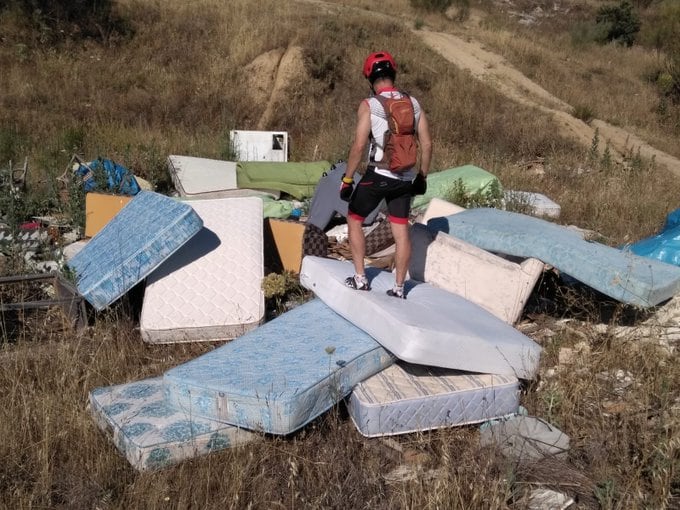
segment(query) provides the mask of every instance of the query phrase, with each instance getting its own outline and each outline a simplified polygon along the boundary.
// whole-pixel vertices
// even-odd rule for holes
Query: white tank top
[[[370,155],[374,154],[374,159],[379,161],[383,157],[384,138],[384,134],[388,129],[388,122],[385,111],[379,100],[374,97],[366,99],[370,109],[372,138],[369,144],[369,158],[368,165],[374,165],[370,160]],[[395,179],[411,181],[415,178],[417,171],[416,167],[410,170],[402,173],[396,174],[386,169],[376,168],[375,172],[381,175]],[[399,98],[403,96],[397,88],[380,89],[380,95],[387,98]],[[413,97],[409,96],[414,108],[416,126],[418,125],[420,116],[421,109],[417,100]]]

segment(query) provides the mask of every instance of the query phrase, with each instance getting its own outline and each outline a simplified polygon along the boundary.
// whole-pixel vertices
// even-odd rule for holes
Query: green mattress
[[[419,195],[414,197],[412,207],[417,209],[426,206],[432,198],[439,198],[450,201],[450,196],[455,190],[456,182],[460,179],[465,188],[466,195],[473,195],[477,193],[482,193],[489,189],[492,183],[496,182],[500,189],[500,183],[496,176],[480,168],[473,165],[462,166],[428,174],[427,181],[427,191],[425,195]]]
[[[318,161],[316,162],[238,162],[237,167],[237,182],[238,188],[257,189],[272,189],[281,191],[299,200],[312,197],[316,186],[322,175],[330,169],[331,165],[328,161]]]

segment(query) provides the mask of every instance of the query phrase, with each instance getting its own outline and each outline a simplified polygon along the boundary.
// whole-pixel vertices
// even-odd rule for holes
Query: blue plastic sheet
[[[139,184],[132,173],[125,167],[109,159],[98,158],[99,159],[86,163],[79,164],[74,173],[82,178],[84,190],[86,192],[94,191],[100,188],[100,185],[105,183],[100,181],[104,180],[108,190],[120,194],[133,196],[137,194],[140,190]],[[103,175],[105,179],[98,179],[99,175]]]
[[[658,234],[629,245],[625,249],[641,256],[652,258],[674,265],[680,266],[680,209],[676,209],[667,215],[666,221],[662,229]]]

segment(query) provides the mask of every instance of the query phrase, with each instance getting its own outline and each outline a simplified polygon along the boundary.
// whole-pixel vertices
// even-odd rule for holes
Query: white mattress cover
[[[168,169],[175,187],[180,195],[184,197],[217,198],[247,196],[270,196],[276,199],[280,198],[280,192],[273,190],[261,190],[239,189],[237,183],[237,163],[235,162],[188,156],[170,155],[168,159]]]
[[[386,292],[394,283],[394,277],[391,273],[368,267],[366,271],[373,289],[369,292],[354,290],[345,286],[344,280],[355,272],[351,262],[306,256],[303,260],[300,278],[302,285],[311,290],[331,308],[371,336],[400,359],[407,362],[475,372],[512,375],[524,379],[532,379],[538,367],[541,347],[532,340],[479,306],[457,295],[425,283],[407,280],[407,300],[387,296]]]
[[[509,324],[513,324],[519,319],[535,285],[543,270],[544,264],[536,258],[526,259],[519,264],[493,254],[442,232],[433,235],[424,225],[414,224],[411,229],[412,254],[409,269],[410,278],[429,283],[443,289],[457,294],[477,304]]]
[[[264,275],[262,201],[255,197],[242,197],[191,201],[187,202],[202,219],[204,227],[196,236],[161,265],[148,277],[140,319],[140,328],[143,340],[152,343],[168,343],[232,339],[259,325],[263,320],[265,311],[264,298],[261,283]]]
[[[435,217],[445,217],[465,210],[465,208],[436,197],[430,200],[424,212],[419,215],[417,219],[418,223],[427,224],[428,220]]]
[[[507,190],[503,192],[505,201],[512,201],[527,205],[531,210],[532,214],[538,216],[545,216],[553,218],[558,218],[561,213],[561,206],[545,195],[540,193],[523,191]]]
[[[193,416],[183,411],[170,407],[164,399],[162,378],[158,377],[109,387],[100,387],[90,392],[89,399],[90,411],[101,430],[110,435],[116,447],[127,459],[134,468],[141,471],[165,467],[183,460],[246,443],[258,439],[259,435],[224,423]]]
[[[512,376],[470,373],[453,370],[402,363],[397,363],[355,386],[348,400],[349,415],[357,428],[364,436],[370,437],[400,434],[482,422],[516,413],[519,407],[519,380]]]

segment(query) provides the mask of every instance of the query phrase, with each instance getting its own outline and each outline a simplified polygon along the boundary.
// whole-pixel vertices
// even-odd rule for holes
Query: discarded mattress
[[[439,198],[433,198],[428,204],[424,212],[417,217],[417,223],[426,224],[431,218],[448,216],[466,210],[464,208]]]
[[[141,191],[100,231],[67,264],[75,272],[77,289],[97,310],[101,310],[122,296],[143,279],[198,232],[203,226],[202,221],[190,206],[154,192]]]
[[[301,284],[311,290],[331,308],[370,335],[401,360],[413,363],[476,372],[509,375],[530,380],[537,370],[541,349],[535,342],[477,305],[459,296],[425,283],[407,280],[407,301],[387,296],[386,292],[394,284],[394,275],[369,267],[365,270],[373,288],[371,292],[357,291],[345,286],[344,280],[355,271],[351,262],[307,256],[303,260],[300,278]]]
[[[497,186],[499,190],[501,186],[496,176],[480,168],[473,165],[466,165],[459,167],[429,173],[427,177],[427,192],[423,195],[415,196],[412,203],[412,208],[417,209],[423,207],[433,198],[447,199],[458,192],[458,190],[464,190],[466,196],[471,196],[488,192],[493,186]]]
[[[526,206],[533,216],[556,218],[560,217],[561,211],[560,205],[544,195],[539,193],[523,191],[516,191],[506,190],[504,193],[504,199],[506,203],[513,203],[519,206]]]
[[[244,428],[276,434],[288,434],[298,429],[329,409],[348,394],[355,385],[393,363],[394,358],[369,336],[335,313],[318,299],[299,306],[239,338],[196,359],[167,371],[163,377],[167,401],[191,414],[221,421]]]
[[[629,251],[637,255],[659,260],[666,263],[680,266],[680,209],[677,209],[668,214],[664,225],[660,232],[653,236],[643,239],[624,248],[624,250]]]
[[[263,190],[239,189],[237,183],[236,162],[225,161],[212,159],[177,155],[169,155],[167,162],[167,167],[173,183],[180,196],[191,198],[217,198],[247,196],[269,196],[275,199],[279,199],[280,193],[275,190]]]
[[[412,252],[409,268],[410,277],[433,285],[459,295],[475,303],[509,324],[514,324],[519,318],[545,265],[537,259],[529,258],[520,263],[512,262],[442,232],[433,234],[424,225],[414,224],[410,229]]]
[[[239,188],[262,189],[272,189],[284,192],[299,200],[312,197],[316,186],[323,173],[331,167],[330,163],[326,161],[318,161],[316,162],[238,162],[237,167],[237,182]]]
[[[477,374],[417,365],[397,363],[360,383],[354,388],[348,400],[348,410],[353,422],[361,434],[368,437],[382,436],[424,431],[433,429],[471,424],[507,416],[517,412],[519,407],[519,380],[512,376]]]
[[[140,319],[140,329],[143,340],[152,343],[169,343],[231,339],[241,335],[259,325],[264,318],[265,306],[261,283],[264,275],[262,201],[255,197],[243,197],[188,201],[205,225],[199,233],[170,257],[148,277]]]
[[[197,417],[171,407],[164,401],[162,378],[158,377],[131,383],[94,389],[89,395],[90,410],[100,429],[110,435],[116,447],[137,471],[162,468],[189,458],[195,457],[256,440],[259,435],[227,424]]]
[[[494,209],[482,208],[467,210],[445,218],[436,218],[428,221],[428,228],[434,232],[442,231],[487,250],[520,257],[534,257],[569,275],[577,280],[616,300],[643,307],[653,306],[671,297],[680,290],[680,268],[651,259],[624,252],[602,244],[586,241],[577,233],[565,227],[525,215]]]

